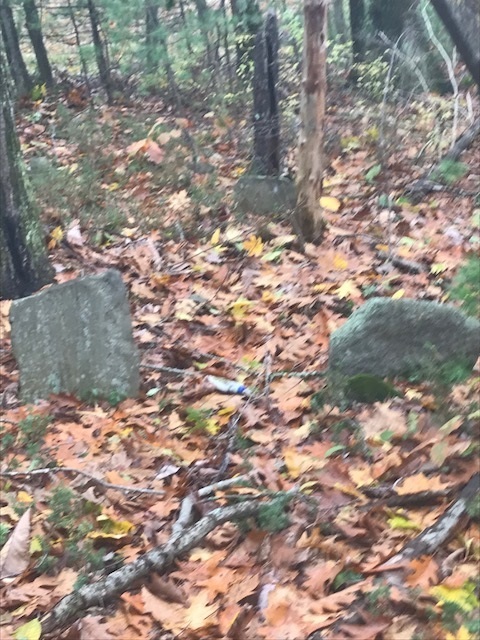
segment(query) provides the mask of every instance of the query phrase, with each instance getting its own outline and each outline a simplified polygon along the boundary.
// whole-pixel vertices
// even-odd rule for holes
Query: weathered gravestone
[[[384,298],[374,298],[355,311],[345,324],[333,333],[330,340],[329,366],[331,370],[350,376],[358,374],[373,374],[383,377],[389,376],[426,373],[431,375],[435,368],[448,363],[472,367],[480,354],[480,322],[465,315],[455,307],[428,301],[408,300],[395,300]]]
[[[237,182],[234,192],[234,196],[237,210],[241,213],[254,213],[262,215],[266,215],[276,213],[284,213],[294,210],[296,205],[296,187],[293,181],[283,178],[268,176],[263,176],[245,175]]]
[[[45,397],[50,393],[68,392],[82,398],[104,398],[113,401],[137,395],[139,390],[139,358],[133,339],[129,309],[125,286],[118,271],[111,269],[100,275],[83,277],[63,284],[57,285],[26,298],[17,300],[12,303],[10,314],[13,353],[20,368],[20,389],[22,400],[29,402]]]

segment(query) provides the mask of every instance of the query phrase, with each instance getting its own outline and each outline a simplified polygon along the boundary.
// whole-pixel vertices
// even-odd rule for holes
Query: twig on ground
[[[99,606],[103,607],[126,591],[132,584],[154,572],[160,573],[166,570],[172,563],[176,559],[195,546],[219,525],[225,522],[240,518],[246,518],[257,514],[261,508],[269,506],[274,500],[267,502],[261,502],[257,500],[251,500],[232,506],[220,507],[210,512],[189,528],[184,530],[180,536],[174,534],[165,545],[156,547],[135,561],[113,572],[102,580],[82,587],[64,598],[41,620],[42,632],[46,634],[65,628],[86,613],[88,609],[94,606]],[[290,492],[293,499],[297,490]]]
[[[425,491],[414,494],[406,494],[402,495],[396,494],[394,490],[390,488],[378,487],[367,488],[366,487],[363,492],[367,497],[378,500],[383,504],[390,507],[399,506],[418,506],[431,504],[435,502],[439,502],[452,495],[455,490],[455,487],[443,490],[435,491]]]
[[[383,566],[387,571],[384,575],[389,582],[401,587],[403,583],[403,571],[388,571],[388,566],[402,565],[415,558],[425,555],[432,555],[443,544],[450,540],[461,524],[468,516],[468,507],[472,500],[480,493],[480,473],[476,473],[465,486],[456,500],[439,518],[434,524],[427,528],[416,537],[405,545],[402,550],[387,561]]]
[[[99,478],[85,471],[70,467],[51,467],[31,470],[27,471],[6,471],[0,470],[0,477],[7,478],[23,477],[30,478],[37,476],[46,475],[53,473],[73,473],[84,477],[88,479],[98,486],[103,488],[117,490],[126,493],[132,493],[152,495],[165,495],[165,491],[138,487],[127,486],[110,483]]]
[[[383,259],[389,262],[400,270],[413,273],[421,273],[426,271],[426,268],[421,264],[417,262],[408,260],[394,255],[384,251],[378,251],[378,256]]]

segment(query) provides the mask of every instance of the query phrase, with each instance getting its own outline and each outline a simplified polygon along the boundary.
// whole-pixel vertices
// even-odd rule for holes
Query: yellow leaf
[[[360,292],[352,280],[346,280],[336,291],[335,293],[338,298],[343,299],[349,298],[356,295],[359,296]]]
[[[399,289],[390,297],[393,299],[398,299],[402,298],[405,294],[405,290],[403,289]]]
[[[220,237],[221,233],[221,229],[219,228],[217,228],[213,234],[211,238],[210,243],[214,246],[219,244]]]
[[[339,254],[335,254],[333,261],[334,268],[338,270],[345,270],[348,266],[348,262],[343,256]]]
[[[341,206],[341,202],[336,198],[332,196],[324,196],[319,199],[319,203],[321,207],[330,211],[335,212],[339,210]]]
[[[389,519],[388,522],[392,529],[409,530],[420,530],[421,528],[419,525],[407,519],[406,517],[397,515]]]
[[[62,240],[64,236],[64,233],[61,227],[57,226],[50,234],[50,240],[48,244],[48,248],[51,249],[55,248]]]
[[[474,640],[473,637],[465,626],[462,625],[459,629],[458,629],[456,634],[448,633],[447,632],[446,639],[447,640]]]
[[[475,595],[475,585],[471,582],[467,582],[462,588],[451,588],[445,585],[441,585],[430,588],[430,593],[438,600],[439,604],[448,603],[452,603],[464,612],[468,613],[478,609],[480,603],[478,599]]]
[[[97,517],[97,522],[99,522],[103,530],[90,532],[87,537],[94,539],[104,539],[106,540],[111,539],[118,540],[123,538],[129,536],[136,526],[129,521],[123,520],[116,521],[103,514]]]
[[[221,427],[221,426],[215,418],[210,418],[206,420],[205,429],[205,431],[211,435],[215,435],[220,431]]]
[[[254,236],[256,235],[251,235],[249,239],[243,242],[243,247],[247,252],[248,256],[253,257],[257,257],[261,255],[263,250],[263,243],[261,238]]]
[[[234,302],[230,306],[230,312],[234,319],[238,320],[243,318],[249,308],[253,303],[252,301],[245,299],[240,297]]]
[[[42,546],[41,536],[34,536],[31,541],[29,549],[30,555],[34,555],[34,554],[42,552],[43,547]]]
[[[439,263],[434,263],[436,264],[432,264],[430,271],[432,274],[436,275],[441,273],[447,270],[448,269],[447,265]]]
[[[300,486],[300,491],[307,494],[307,495],[311,493],[313,488],[317,487],[318,485],[318,481],[307,481]]]
[[[33,502],[33,498],[31,495],[24,491],[19,491],[17,495],[17,500],[20,502],[29,504]]]
[[[39,640],[41,636],[42,629],[40,621],[37,619],[33,619],[20,627],[14,632],[14,636],[16,640]]]

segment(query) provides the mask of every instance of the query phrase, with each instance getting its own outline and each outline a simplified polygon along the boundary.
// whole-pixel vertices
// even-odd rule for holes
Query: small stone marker
[[[111,269],[100,275],[88,276],[57,285],[33,295],[13,302],[10,311],[11,332],[13,352],[20,369],[20,393],[23,401],[30,402],[46,397],[50,393],[67,392],[86,399],[103,398],[114,402],[127,397],[134,397],[138,394],[140,381],[138,353],[134,344],[126,288],[118,271]]]
[[[285,213],[294,210],[296,205],[296,190],[295,183],[289,179],[267,176],[261,176],[245,175],[237,182],[234,192],[234,196],[237,210],[241,213],[254,213],[262,215],[266,215],[276,213]]]
[[[353,313],[346,323],[332,334],[330,341],[329,366],[331,370],[350,376],[358,374],[373,374],[382,377],[426,372],[431,374],[439,365],[450,363],[473,367],[480,353],[480,322],[467,316],[454,306],[409,299],[394,300],[386,298],[375,298],[367,302]]]

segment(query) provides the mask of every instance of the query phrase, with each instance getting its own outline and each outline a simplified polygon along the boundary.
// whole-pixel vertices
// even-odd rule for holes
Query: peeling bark
[[[325,224],[321,214],[319,199],[321,195],[324,164],[324,152],[323,148],[326,92],[326,40],[327,0],[304,0],[304,44],[301,107],[301,118],[298,149],[297,202],[296,221],[305,241],[319,241]]]

